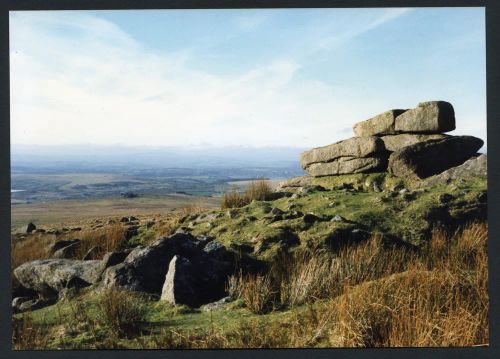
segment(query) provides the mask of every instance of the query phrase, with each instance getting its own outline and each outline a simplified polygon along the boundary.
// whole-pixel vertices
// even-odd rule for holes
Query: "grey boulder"
[[[385,170],[387,166],[387,159],[380,157],[367,157],[363,158],[347,157],[343,157],[331,162],[325,163],[315,163],[308,166],[306,170],[309,175],[316,177],[336,175],[356,173],[365,173]]]
[[[21,265],[14,270],[14,275],[21,285],[38,293],[47,298],[54,297],[62,290],[66,288],[80,288],[88,286],[95,283],[99,280],[102,270],[101,261],[84,261],[65,259],[47,259],[43,260],[37,260],[25,263]]]
[[[227,263],[212,260],[205,256],[189,259],[177,255],[172,258],[169,264],[168,269],[162,289],[161,300],[174,304],[183,304],[195,307],[215,301],[225,296],[226,281],[229,273]]]
[[[393,175],[404,178],[423,179],[438,174],[451,168],[462,164],[467,160],[474,156],[478,150],[482,147],[483,143],[481,139],[470,136],[457,136],[439,140],[431,141],[420,143],[405,147],[392,153],[389,158],[388,170]]]
[[[384,143],[387,150],[393,152],[408,146],[423,142],[434,140],[444,139],[448,137],[448,135],[442,134],[399,134],[395,135],[389,135],[381,137],[381,138]]]
[[[357,123],[353,127],[354,132],[356,136],[368,136],[388,134],[395,134],[395,118],[407,110],[396,109],[387,111],[367,120]]]
[[[438,184],[447,183],[452,180],[457,179],[464,179],[472,177],[480,177],[487,178],[487,155],[482,154],[478,156],[471,158],[459,166],[453,167],[437,175],[428,178],[420,184],[420,187],[424,187],[433,186]]]
[[[404,112],[395,118],[395,128],[396,132],[424,133],[438,133],[451,131],[455,129],[455,116],[453,107],[450,103],[443,101],[420,102],[417,107]]]
[[[211,242],[207,244],[187,233],[177,233],[171,236],[161,239],[149,246],[140,246],[131,251],[122,263],[109,267],[103,274],[102,287],[118,287],[134,291],[145,292],[153,294],[160,294],[162,290],[171,260],[176,256],[183,257],[198,267],[204,267],[208,272],[215,267],[225,269],[228,275],[232,265],[228,262],[223,262],[217,259],[230,259],[231,257],[222,245]],[[201,248],[205,245],[205,250]]]
[[[385,151],[385,147],[383,141],[377,137],[372,136],[370,137],[355,137],[342,141],[326,146],[315,148],[305,152],[300,155],[300,162],[303,169],[307,169],[308,166],[315,163],[321,163],[330,162],[336,159],[344,157],[351,158],[360,158],[372,156],[375,154],[384,153]]]

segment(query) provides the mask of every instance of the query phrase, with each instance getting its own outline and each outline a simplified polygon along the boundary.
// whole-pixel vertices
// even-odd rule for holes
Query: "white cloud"
[[[11,17],[11,128],[12,143],[35,144],[69,144],[78,143],[152,145],[179,145],[209,143],[216,145],[233,145],[246,144],[258,146],[309,146],[331,142],[342,137],[332,129],[349,127],[353,120],[347,100],[335,89],[319,81],[299,80],[294,76],[301,65],[290,59],[277,60],[236,75],[221,76],[195,70],[187,65],[185,54],[159,54],[143,47],[112,23],[86,15],[76,14],[62,17],[52,13],[23,13]],[[61,26],[69,35],[62,35]]]
[[[363,23],[358,23],[349,30],[340,32],[326,37],[321,41],[320,41],[314,51],[329,49],[333,47],[342,45],[342,44],[379,27],[386,23],[414,10],[410,8],[388,8],[383,10],[379,13],[374,13],[373,18],[368,19]]]
[[[269,16],[268,14],[262,14],[254,13],[250,15],[236,17],[235,22],[239,29],[246,31],[253,30],[255,29],[264,23],[268,20]]]

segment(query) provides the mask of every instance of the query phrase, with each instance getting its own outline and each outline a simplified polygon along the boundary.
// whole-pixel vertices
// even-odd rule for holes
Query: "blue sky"
[[[286,146],[307,147],[320,146],[353,136],[352,124],[392,108],[411,108],[425,100],[447,100],[455,106],[458,128],[452,134],[469,134],[486,139],[486,92],[484,8],[434,8],[394,9],[292,9],[270,10],[186,10],[10,12],[11,107],[11,143],[16,144],[101,144],[176,146]]]

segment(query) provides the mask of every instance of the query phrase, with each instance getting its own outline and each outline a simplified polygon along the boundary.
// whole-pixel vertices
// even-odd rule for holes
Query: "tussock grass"
[[[253,313],[261,313],[260,308],[277,308],[276,297],[258,296],[262,303],[256,306],[245,291],[249,288],[258,293],[272,293],[278,291],[281,306],[293,307],[305,303],[313,303],[323,299],[316,309],[302,314],[296,320],[307,323],[309,332],[316,333],[315,338],[302,341],[303,345],[316,345],[321,341],[328,346],[339,347],[418,346],[468,346],[488,343],[487,248],[487,228],[485,224],[474,223],[451,236],[442,231],[435,231],[425,252],[417,254],[398,248],[388,249],[383,247],[379,238],[373,238],[364,245],[346,248],[335,257],[325,253],[298,256],[292,259],[284,260],[265,279],[258,281],[253,277],[238,276],[232,278],[233,295],[239,296]],[[295,346],[300,335],[291,332],[288,345]],[[264,288],[254,288],[257,284]]]
[[[239,208],[244,206],[248,204],[254,200],[261,201],[267,200],[270,196],[273,191],[271,187],[267,181],[263,179],[253,181],[249,184],[244,193],[239,193],[236,189],[232,189],[232,190],[223,194],[221,201],[221,209],[235,208]]]
[[[336,253],[318,250],[312,253],[302,252],[279,258],[267,274],[258,276],[233,276],[228,284],[230,293],[244,302],[248,309],[257,314],[242,318],[222,326],[196,327],[182,329],[167,323],[158,330],[149,332],[141,325],[144,320],[140,298],[124,292],[103,293],[97,301],[97,310],[91,311],[88,306],[73,301],[75,317],[71,322],[90,323],[85,325],[93,341],[85,347],[111,348],[127,339],[134,343],[134,347],[153,349],[184,348],[273,348],[296,347],[406,347],[487,345],[489,340],[488,317],[487,224],[474,223],[452,234],[435,230],[426,248],[420,252],[410,252],[402,248],[387,248],[377,236],[362,245],[347,247]],[[34,323],[27,314],[16,322],[13,338],[15,349],[45,348],[45,326]]]
[[[115,338],[128,337],[132,336],[138,333],[141,325],[145,318],[146,312],[144,301],[138,294],[123,290],[111,289],[106,289],[101,295],[99,303],[99,316],[102,324],[109,328],[110,332]]]

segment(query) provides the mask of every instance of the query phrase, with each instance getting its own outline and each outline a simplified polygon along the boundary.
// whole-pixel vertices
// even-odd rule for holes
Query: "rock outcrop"
[[[424,142],[405,147],[392,153],[389,159],[388,171],[392,174],[399,177],[422,179],[438,174],[451,168],[462,164],[476,154],[479,149],[483,146],[483,140],[470,136],[457,136],[443,139]]]
[[[443,101],[420,102],[416,108],[405,110],[396,109],[387,111],[367,120],[355,124],[353,128],[356,137],[337,142],[333,144],[312,149],[301,154],[300,159],[301,166],[312,177],[332,176],[339,175],[388,171],[395,176],[406,178],[425,178],[442,172],[462,164],[473,156],[483,146],[483,141],[471,136],[451,136],[443,133],[455,130],[455,115],[453,107],[450,103]],[[293,187],[292,182],[287,187]]]

